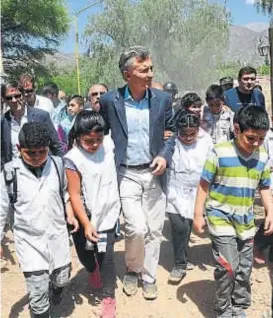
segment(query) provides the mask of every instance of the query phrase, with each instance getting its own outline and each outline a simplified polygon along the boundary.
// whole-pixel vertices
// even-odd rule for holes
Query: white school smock
[[[81,147],[75,146],[65,155],[74,165],[81,176],[81,184],[84,203],[91,216],[91,222],[98,232],[109,230],[114,228],[119,216],[121,207],[118,189],[117,176],[114,158],[114,153],[112,147],[112,143],[104,142],[95,153],[89,153],[82,149]]]
[[[175,149],[170,167],[167,171],[167,176],[168,180],[167,185],[167,203],[166,212],[170,213],[179,214],[184,218],[193,219],[195,199],[198,186],[208,150],[213,147],[212,139],[203,129],[199,129],[198,138],[196,142],[191,145],[182,144],[177,137],[176,142]]]
[[[69,240],[63,205],[60,194],[60,188],[58,175],[55,166],[49,156],[43,169],[41,177],[37,178],[24,164],[21,158],[18,158],[13,161],[13,167],[18,168],[17,173],[17,184],[18,188],[17,201],[14,205],[14,219],[13,232],[17,257],[23,272],[30,272],[44,270],[49,270],[49,272],[55,269],[66,265],[71,262],[70,255]],[[5,184],[3,172],[1,174],[1,209],[0,213],[1,229],[1,241],[4,235],[4,228],[7,218],[9,210],[11,207],[7,191]],[[53,157],[57,160],[61,160],[59,157]]]

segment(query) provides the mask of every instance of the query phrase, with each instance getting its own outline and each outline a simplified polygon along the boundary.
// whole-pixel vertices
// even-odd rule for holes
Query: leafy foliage
[[[2,0],[1,5],[1,29],[2,33],[1,44],[4,71],[8,74],[14,77],[26,70],[32,70],[37,74],[45,73],[46,69],[44,65],[40,63],[45,54],[52,54],[56,49],[62,36],[65,35],[68,29],[68,15],[63,0]]]
[[[256,7],[259,9],[257,10],[262,10],[263,12],[268,14],[271,15],[272,15],[273,11],[273,1],[271,0],[257,0],[255,1]]]
[[[164,82],[168,80],[174,80],[183,91],[190,89],[199,90],[208,86],[210,82],[218,78],[219,74],[217,66],[222,59],[224,51],[227,47],[229,32],[229,14],[224,6],[207,0],[163,0],[159,1],[141,0],[105,0],[103,11],[91,19],[85,33],[86,40],[90,43],[89,59],[86,60],[80,76],[84,78],[89,68],[89,83],[104,82],[111,86],[117,86],[123,82],[118,69],[118,61],[120,54],[123,49],[133,45],[143,45],[150,48],[156,70],[155,76],[156,80]]]

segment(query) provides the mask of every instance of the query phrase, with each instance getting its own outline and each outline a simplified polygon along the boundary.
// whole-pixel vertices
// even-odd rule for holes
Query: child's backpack
[[[12,161],[5,164],[4,165],[3,170],[4,178],[10,202],[12,206],[17,202],[17,172],[18,168],[13,167],[13,163]],[[56,157],[50,156],[55,167],[58,175],[59,183],[59,191],[61,199],[64,207],[64,212],[65,210],[65,202],[63,194],[64,182],[64,166],[63,159],[61,158],[60,157],[58,161]]]

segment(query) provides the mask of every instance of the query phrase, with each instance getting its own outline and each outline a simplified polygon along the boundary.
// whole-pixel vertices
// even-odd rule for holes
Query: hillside
[[[224,58],[226,62],[236,62],[240,61],[240,63],[245,64],[250,64],[254,66],[262,65],[264,61],[264,57],[261,57],[258,52],[258,46],[261,38],[266,39],[268,32],[265,28],[266,24],[253,23],[245,26],[237,25],[232,25],[230,28],[230,36],[229,40],[228,49],[226,53]],[[45,63],[54,64],[57,69],[61,69],[75,66],[75,59],[73,53],[65,53],[59,52],[52,56],[47,56]],[[73,46],[73,43],[70,44]]]

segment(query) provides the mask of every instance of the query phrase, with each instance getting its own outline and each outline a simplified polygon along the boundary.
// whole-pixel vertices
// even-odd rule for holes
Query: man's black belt
[[[122,167],[124,167],[137,170],[142,170],[147,169],[149,168],[151,163],[144,163],[146,164],[135,165],[131,165],[121,164]]]

